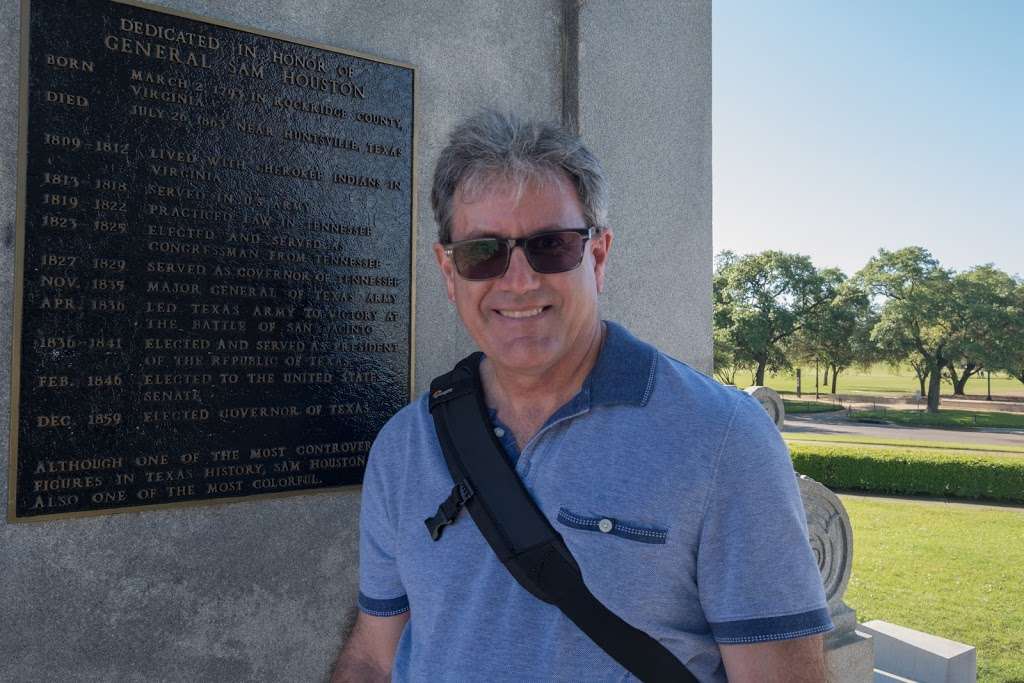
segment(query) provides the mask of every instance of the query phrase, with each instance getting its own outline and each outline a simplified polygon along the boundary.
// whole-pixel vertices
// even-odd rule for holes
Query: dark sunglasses
[[[444,245],[443,250],[452,260],[459,275],[467,280],[484,280],[501,277],[508,269],[513,249],[518,246],[522,248],[528,263],[539,274],[553,274],[573,270],[582,262],[585,243],[599,232],[600,228],[589,227],[578,229],[563,229],[544,232],[521,238],[499,238],[493,237],[465,240]]]

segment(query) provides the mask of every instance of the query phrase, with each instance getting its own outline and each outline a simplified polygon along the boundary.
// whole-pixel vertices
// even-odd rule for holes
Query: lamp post
[[[815,393],[816,399],[820,399],[819,390],[819,383],[818,364],[818,360],[816,357],[815,362]]]
[[[992,400],[991,391],[991,371],[989,368],[987,371],[987,395],[986,400],[990,401]]]

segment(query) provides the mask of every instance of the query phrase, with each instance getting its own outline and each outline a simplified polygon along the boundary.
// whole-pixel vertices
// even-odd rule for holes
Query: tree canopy
[[[938,262],[926,249],[919,247],[908,247],[895,251],[881,249],[855,277],[870,292],[885,299],[879,324],[883,328],[897,328],[885,331],[887,335],[904,334],[912,347],[924,360],[929,373],[927,396],[929,413],[937,411],[939,406],[942,370],[958,356],[959,350],[955,336],[957,330],[952,272],[940,266]]]
[[[951,381],[954,395],[963,395],[967,380],[984,370],[1006,372],[1024,382],[1024,282],[988,264],[957,273],[942,266],[926,248],[912,246],[893,251],[882,249],[851,279],[836,269],[817,269],[807,256],[770,251],[744,256],[725,251],[717,256],[714,274],[714,333],[716,376],[732,384],[738,369],[752,370],[754,384],[763,384],[766,371],[777,372],[796,362],[817,361],[830,373],[834,394],[840,373],[852,366],[881,361],[911,365],[919,378],[921,393],[927,395],[929,412],[938,410],[942,380]]]
[[[717,338],[720,349],[729,348],[735,364],[754,367],[755,384],[763,384],[766,369],[777,370],[788,366],[786,343],[831,296],[831,285],[814,266],[809,257],[776,251],[767,251],[757,254],[739,257],[731,252],[724,252],[719,256],[714,275],[714,312],[716,329],[721,331]]]

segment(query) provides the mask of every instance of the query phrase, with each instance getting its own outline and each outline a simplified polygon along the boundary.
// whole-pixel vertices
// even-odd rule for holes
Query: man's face
[[[469,281],[460,276],[440,245],[435,245],[435,254],[444,277],[449,299],[453,301],[467,330],[497,369],[531,375],[540,375],[556,368],[581,362],[599,328],[597,296],[603,286],[605,264],[612,239],[611,230],[605,230],[585,244],[584,259],[578,268],[563,273],[541,274],[533,270],[519,247],[513,250],[508,269],[502,277],[481,281]],[[515,184],[496,179],[478,196],[470,197],[468,202],[456,191],[451,241],[484,237],[517,238],[555,229],[587,227],[579,199],[567,178],[559,174],[541,182],[530,181],[517,198]]]

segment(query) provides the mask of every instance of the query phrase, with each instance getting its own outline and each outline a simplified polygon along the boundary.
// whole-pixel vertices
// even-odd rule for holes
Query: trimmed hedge
[[[940,454],[910,449],[863,448],[811,443],[790,443],[789,447],[795,470],[833,489],[904,495],[923,495],[1024,503],[1024,458],[948,453]]]

